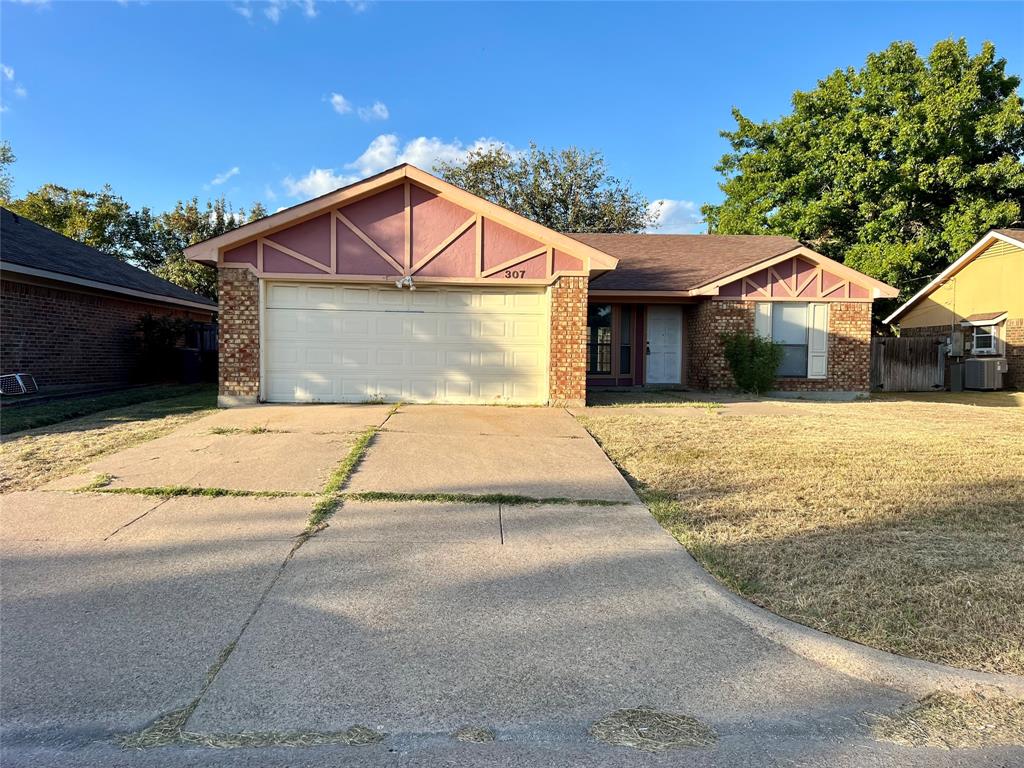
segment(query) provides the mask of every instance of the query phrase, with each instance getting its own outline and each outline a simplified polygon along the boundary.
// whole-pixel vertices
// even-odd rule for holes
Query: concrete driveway
[[[523,408],[310,406],[253,408],[217,413],[176,433],[95,463],[121,493],[70,493],[68,481],[45,491],[12,494],[2,498],[0,672],[4,766],[539,765],[1010,765],[1024,756],[1011,748],[982,752],[903,748],[871,739],[867,713],[892,711],[913,696],[837,673],[766,639],[726,609],[691,557],[663,532],[588,434],[564,410]],[[642,704],[692,716],[719,734],[717,744],[657,755],[602,744],[587,734],[588,725],[615,710]],[[346,491],[406,495],[379,501],[345,500],[324,529],[309,537],[301,535],[316,497],[163,497],[122,491],[170,484],[253,491],[316,491],[367,425],[379,429]],[[123,750],[114,736],[143,730],[170,712],[189,738],[146,750]],[[384,737],[370,745],[277,746],[282,740],[315,741],[359,724]],[[490,729],[497,741],[470,745],[450,737],[463,725]],[[550,501],[525,504],[526,499],[439,500],[436,494],[527,496]],[[194,745],[196,741],[225,746],[241,742],[259,745],[229,750]]]

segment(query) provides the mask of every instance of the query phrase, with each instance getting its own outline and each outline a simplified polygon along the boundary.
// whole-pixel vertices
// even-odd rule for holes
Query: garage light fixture
[[[411,291],[415,291],[416,287],[414,284],[412,276],[411,275],[403,278],[395,282],[396,287],[400,289],[404,287],[408,287]]]

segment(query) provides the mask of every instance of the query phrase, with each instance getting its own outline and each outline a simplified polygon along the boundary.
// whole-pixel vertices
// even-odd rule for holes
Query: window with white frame
[[[993,355],[998,354],[998,339],[996,326],[991,325],[987,326],[978,326],[974,328],[973,346],[973,350],[976,355]]]
[[[782,346],[783,356],[778,372],[779,378],[825,378],[827,374],[827,352],[828,304],[821,303],[777,301],[773,302],[758,302],[755,307],[755,333]]]

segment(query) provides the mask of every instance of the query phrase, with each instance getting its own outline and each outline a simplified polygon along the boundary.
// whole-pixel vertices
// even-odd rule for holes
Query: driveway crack
[[[504,543],[503,525],[502,514],[502,507],[501,503],[498,503],[498,515],[499,531],[500,543],[503,547]]]
[[[170,497],[163,499],[153,506],[135,518],[119,526],[102,540],[106,542],[111,539],[121,531],[142,519],[170,500]]]

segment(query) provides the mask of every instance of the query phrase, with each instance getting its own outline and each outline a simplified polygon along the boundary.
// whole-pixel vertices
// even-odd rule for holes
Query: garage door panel
[[[539,403],[547,400],[547,296],[542,289],[421,288],[413,292],[389,287],[268,283],[266,291],[265,398],[280,402],[399,400],[418,402],[496,402]]]

